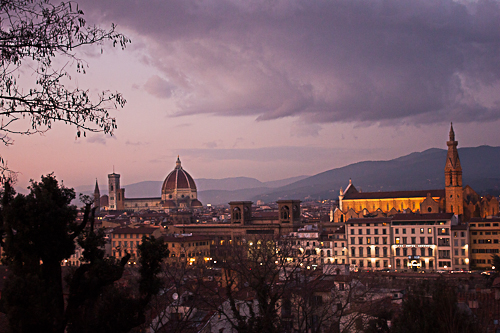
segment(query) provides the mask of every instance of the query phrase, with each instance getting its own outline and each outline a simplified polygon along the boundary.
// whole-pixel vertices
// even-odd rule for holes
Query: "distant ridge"
[[[243,177],[238,177],[219,179],[195,179],[198,190],[198,197],[203,204],[225,204],[233,200],[245,200],[271,202],[281,199],[317,200],[324,199],[338,199],[340,186],[345,188],[351,178],[356,187],[364,192],[381,191],[420,190],[444,188],[444,169],[446,154],[445,149],[432,148],[421,152],[416,152],[387,161],[365,161],[330,170],[311,176],[301,176],[270,182],[261,182],[255,178]],[[469,185],[480,194],[500,195],[500,147],[480,146],[478,147],[458,148],[463,171],[463,185]],[[145,181],[124,186],[127,197],[160,197],[162,181]],[[75,191],[92,194],[94,186],[77,187]],[[101,186],[101,194],[106,194],[106,186]]]

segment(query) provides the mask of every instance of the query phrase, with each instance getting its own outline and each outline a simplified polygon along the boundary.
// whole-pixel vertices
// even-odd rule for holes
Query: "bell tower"
[[[451,125],[449,135],[449,141],[447,141],[448,150],[446,159],[445,170],[445,193],[446,213],[453,213],[456,215],[463,215],[463,198],[462,175],[462,170],[458,154],[457,147],[458,143],[455,139],[455,135],[452,124]]]

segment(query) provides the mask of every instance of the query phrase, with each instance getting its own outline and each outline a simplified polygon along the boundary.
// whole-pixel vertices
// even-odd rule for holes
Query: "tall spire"
[[[458,143],[455,139],[455,134],[451,123],[449,135],[449,141],[447,141],[448,150],[446,159],[445,170],[445,195],[446,213],[453,213],[456,215],[463,215],[463,205],[462,170],[457,148]]]
[[[96,177],[96,181],[94,193],[94,207],[99,208],[100,206],[100,193],[97,179]]]

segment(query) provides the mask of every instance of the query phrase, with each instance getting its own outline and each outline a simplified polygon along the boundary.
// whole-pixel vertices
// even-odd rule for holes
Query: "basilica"
[[[160,197],[142,198],[127,198],[125,195],[125,189],[120,187],[120,174],[113,173],[108,175],[108,191],[109,195],[108,210],[125,210],[130,211],[151,210],[160,211],[187,210],[198,209],[202,207],[202,203],[197,198],[197,190],[196,185],[191,175],[182,168],[180,160],[178,156],[174,169],[168,174],[163,183]],[[98,191],[97,183],[96,185],[96,191]]]
[[[468,185],[464,188],[462,182],[462,169],[457,148],[458,143],[455,139],[455,133],[451,124],[447,145],[448,149],[445,165],[445,189],[435,189],[412,191],[368,192],[357,191],[351,180],[345,190],[341,188],[337,207],[331,212],[331,221],[336,222],[345,222],[351,218],[374,217],[384,217],[393,216],[399,213],[417,212],[421,214],[438,213],[452,213],[467,222],[474,217],[485,218],[489,216],[496,216],[499,212],[499,202],[495,197],[489,196],[481,197]]]

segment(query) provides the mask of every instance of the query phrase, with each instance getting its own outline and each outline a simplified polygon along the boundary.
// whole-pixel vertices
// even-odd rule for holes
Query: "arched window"
[[[233,219],[236,220],[241,220],[241,211],[239,207],[235,207],[233,210]]]
[[[289,218],[289,207],[287,206],[283,206],[281,209],[281,219],[284,220],[288,220]]]

